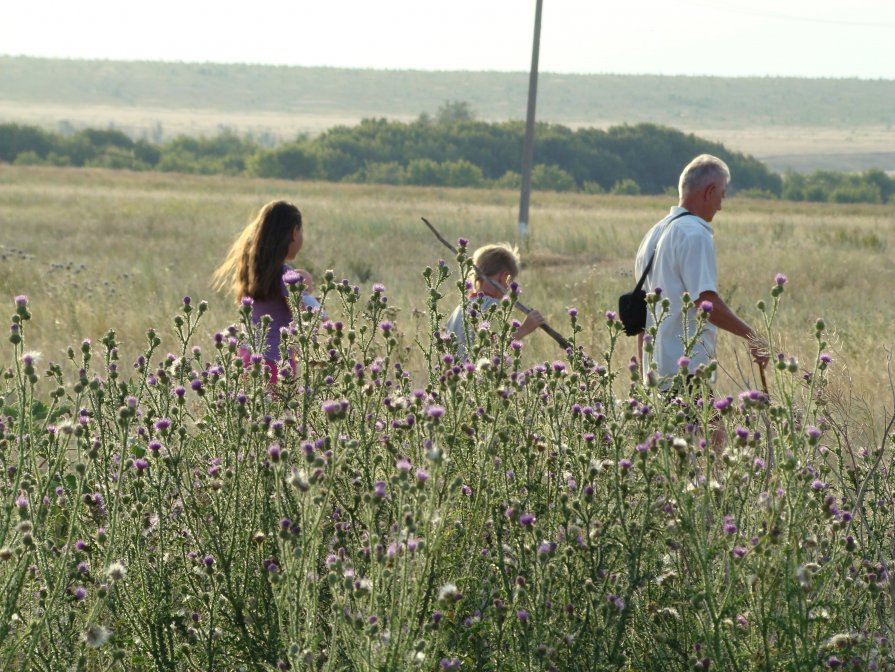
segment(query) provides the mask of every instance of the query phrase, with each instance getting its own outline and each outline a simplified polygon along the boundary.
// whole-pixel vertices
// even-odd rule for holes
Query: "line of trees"
[[[90,166],[120,169],[237,175],[274,178],[457,187],[518,188],[523,126],[521,122],[488,123],[474,120],[462,104],[444,106],[434,118],[424,115],[410,123],[368,118],[355,126],[338,126],[314,138],[303,136],[270,149],[228,131],[211,138],[179,137],[162,144],[132,139],[121,131],[88,129],[67,135],[19,124],[0,124],[0,161],[25,165]],[[806,175],[791,172],[781,177],[753,157],[731,151],[720,144],[654,124],[614,127],[605,131],[591,128],[572,129],[559,125],[542,123],[536,131],[536,161],[532,182],[537,190],[657,194],[675,190],[680,169],[693,156],[706,151],[727,160],[734,176],[734,188],[750,196],[794,200],[887,203],[895,192],[895,181],[879,169],[857,175],[822,170]]]

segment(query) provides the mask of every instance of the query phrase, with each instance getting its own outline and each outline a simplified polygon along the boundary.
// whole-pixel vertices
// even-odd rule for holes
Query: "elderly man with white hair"
[[[685,354],[685,342],[690,342],[697,334],[697,310],[708,309],[708,319],[687,358],[689,371],[694,371],[698,365],[706,365],[715,357],[717,332],[719,328],[748,340],[753,359],[762,367],[767,363],[768,355],[762,341],[750,326],[735,314],[718,293],[716,256],[711,221],[721,209],[730,181],[730,171],[722,159],[706,154],[695,157],[684,169],[679,180],[679,203],[647,233],[640,244],[635,262],[635,276],[640,277],[649,265],[644,287],[648,293],[661,289],[661,296],[670,300],[669,314],[659,325],[652,356],[640,358],[644,377],[650,372],[650,360],[655,360],[658,375],[666,380],[663,385],[678,372]],[[682,296],[687,293],[694,304],[684,315]],[[647,329],[654,323],[650,314]]]

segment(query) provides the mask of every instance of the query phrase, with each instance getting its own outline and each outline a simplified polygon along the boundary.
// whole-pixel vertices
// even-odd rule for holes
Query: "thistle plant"
[[[442,334],[450,269],[443,264],[424,273],[429,338],[418,340],[427,368],[416,381],[403,361],[404,330],[382,284],[367,293],[326,272],[319,309],[303,305],[301,279],[289,284],[294,322],[282,335],[277,381],[261,353],[268,322],[252,323],[250,306],[240,306],[235,321],[202,343],[204,304],[184,298],[175,317],[173,345],[149,331],[143,349],[128,366],[115,333],[70,348],[67,363],[46,362],[26,349],[31,315],[27,297],[14,299],[0,423],[0,591],[2,668],[46,670],[384,670],[407,669],[579,670],[710,669],[741,670],[892,669],[891,487],[887,477],[891,425],[879,446],[853,447],[823,392],[837,369],[827,350],[826,323],[814,324],[815,353],[776,357],[768,389],[711,397],[705,384],[712,366],[693,369],[686,355],[679,363],[678,382],[697,376],[691,391],[670,395],[615,358],[621,326],[613,312],[591,322],[569,311],[571,338],[589,326],[606,329],[608,346],[596,362],[579,356],[538,363],[511,337],[515,289],[486,315],[470,310],[467,361]],[[762,315],[770,344],[784,284],[777,279]],[[668,312],[663,296],[650,296],[656,323]],[[468,263],[461,249],[458,277],[465,279]],[[469,302],[462,280],[455,300]],[[697,329],[708,317],[697,309]]]

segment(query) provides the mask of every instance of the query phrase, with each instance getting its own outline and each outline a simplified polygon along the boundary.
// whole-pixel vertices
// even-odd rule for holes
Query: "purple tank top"
[[[289,325],[292,321],[292,313],[286,299],[288,292],[281,276],[290,268],[284,265],[279,283],[280,295],[263,300],[255,300],[252,307],[252,319],[255,324],[259,323],[262,315],[268,315],[273,319],[268,330],[263,354],[266,359],[276,361],[280,359],[279,349],[280,345],[280,329]]]

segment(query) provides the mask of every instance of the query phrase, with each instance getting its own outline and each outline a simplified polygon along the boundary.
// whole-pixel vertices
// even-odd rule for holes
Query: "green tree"
[[[464,101],[456,101],[446,100],[438,109],[435,116],[436,123],[441,124],[449,124],[459,122],[471,121],[474,120],[474,115],[468,102]]]
[[[484,181],[484,176],[482,171],[479,167],[468,161],[464,160],[448,162],[441,164],[445,173],[445,185],[455,187],[474,187],[481,186]]]
[[[625,179],[618,181],[612,186],[611,191],[612,194],[621,195],[641,195],[641,190],[637,182],[629,178],[625,178]]]
[[[518,172],[512,171],[508,171],[501,176],[501,177],[494,181],[494,186],[498,188],[509,189],[515,189],[517,190],[521,188],[521,176]]]
[[[576,190],[576,185],[574,177],[558,166],[552,165],[537,164],[533,167],[531,178],[532,188],[537,190],[567,192]]]
[[[430,159],[415,159],[409,162],[405,170],[406,183],[413,185],[441,185],[445,183],[446,173],[442,165]]]
[[[259,150],[246,162],[246,172],[251,176],[287,179],[308,179],[317,177],[319,172],[319,158],[317,153],[307,146],[296,144],[291,144],[272,150]]]
[[[51,134],[36,127],[16,124],[0,124],[0,161],[13,162],[20,153],[28,151],[33,152],[37,157],[42,158],[46,156],[48,152],[55,148],[61,138],[55,134]]]
[[[861,176],[862,180],[867,183],[876,185],[879,190],[882,203],[888,203],[895,192],[895,179],[889,176],[883,171],[879,169],[871,169],[864,172]]]

